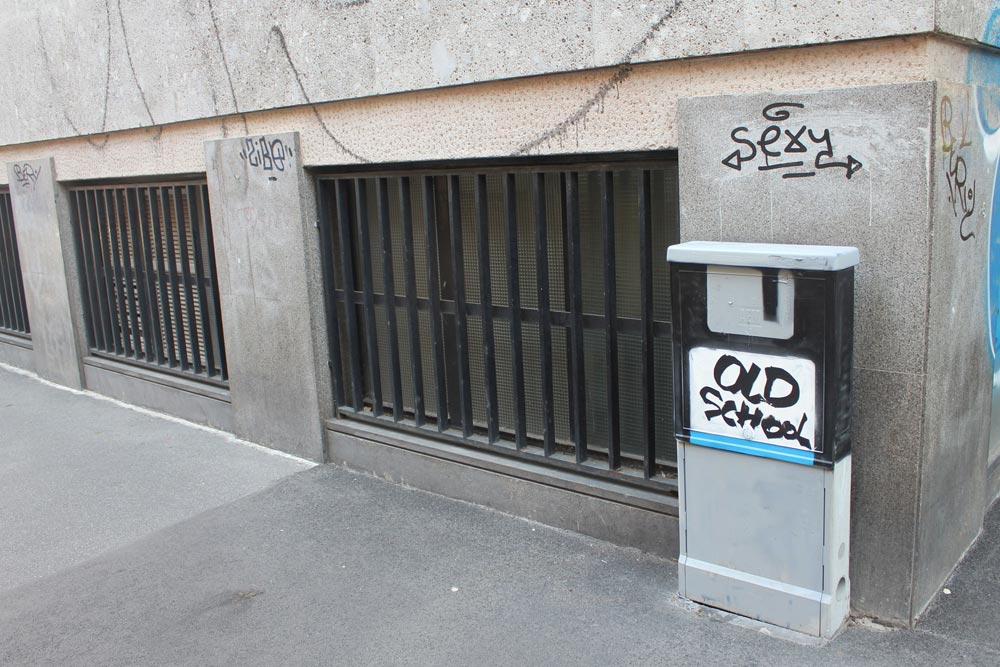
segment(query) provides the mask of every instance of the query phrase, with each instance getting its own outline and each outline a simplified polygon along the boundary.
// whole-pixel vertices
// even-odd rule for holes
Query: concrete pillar
[[[67,194],[57,184],[54,159],[49,158],[8,163],[7,169],[27,305],[31,326],[35,370],[41,377],[66,386],[80,389],[83,385],[81,360],[86,353],[81,291]]]
[[[681,239],[842,245],[859,247],[861,260],[856,273],[851,561],[852,601],[855,611],[909,624],[928,596],[926,586],[917,586],[918,532],[926,517],[918,510],[935,499],[921,496],[921,467],[928,445],[924,419],[929,382],[927,340],[931,250],[929,165],[934,83],[920,83],[807,92],[789,92],[696,98],[681,100],[679,148]]]
[[[238,437],[314,460],[324,460],[323,418],[332,414],[327,363],[318,233],[312,184],[302,167],[298,132],[210,141],[204,144],[231,392],[233,428]]]

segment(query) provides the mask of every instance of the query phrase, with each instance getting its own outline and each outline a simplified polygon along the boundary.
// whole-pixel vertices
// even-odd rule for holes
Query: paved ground
[[[953,593],[934,606],[920,630],[886,632],[853,626],[827,646],[802,646],[733,624],[717,613],[699,613],[675,599],[675,563],[327,466],[308,468],[201,430],[150,417],[90,397],[66,393],[0,370],[0,485],[4,545],[0,551],[0,570],[8,583],[0,588],[0,665],[550,665],[1000,665],[1000,514],[991,514],[988,534],[949,585]],[[7,546],[8,535],[22,543]]]

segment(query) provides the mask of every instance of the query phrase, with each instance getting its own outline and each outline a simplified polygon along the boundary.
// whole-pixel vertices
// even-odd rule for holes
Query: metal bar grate
[[[650,164],[567,169],[469,170],[429,174],[325,176],[319,180],[320,214],[331,343],[331,362],[338,416],[419,431],[452,442],[530,458],[599,475],[615,474],[646,485],[672,476],[676,455],[672,424],[671,329],[667,263],[654,261],[678,235],[676,162]]]
[[[110,357],[223,386],[228,382],[211,224],[206,183],[187,182],[132,186],[91,186],[71,189],[71,207],[85,308],[89,349],[94,355]]]
[[[0,191],[0,332],[24,338],[30,338],[30,328],[25,298],[23,280],[20,263],[10,194],[6,191]]]

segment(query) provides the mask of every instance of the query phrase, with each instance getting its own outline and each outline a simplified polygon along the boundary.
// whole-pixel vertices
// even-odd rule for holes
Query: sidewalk
[[[139,412],[0,369],[0,665],[19,665],[827,665],[1000,665],[1000,512],[989,515],[987,531],[918,630],[888,632],[854,625],[827,646],[799,645],[735,623],[723,614],[694,609],[676,599],[676,564],[494,512],[328,466],[313,466],[243,444],[228,436]]]

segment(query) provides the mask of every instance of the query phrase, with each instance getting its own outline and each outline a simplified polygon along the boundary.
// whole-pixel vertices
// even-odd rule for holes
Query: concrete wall
[[[681,97],[774,90],[790,90],[922,81],[931,77],[927,38],[911,38],[780,50],[693,61],[674,61],[530,78],[255,113],[87,137],[0,148],[0,160],[11,162],[54,153],[63,180],[102,179],[204,172],[203,142],[228,136],[270,133],[292,129],[300,132],[304,165],[334,165],[359,162],[353,153],[372,163],[540,154],[651,150],[677,147],[677,101]]]
[[[922,438],[920,417],[925,406],[927,302],[930,250],[928,167],[934,87],[932,83],[815,91],[683,99],[680,109],[681,240],[713,240],[845,245],[858,246],[862,258],[856,273],[855,394],[853,434],[854,470],[852,503],[851,570],[853,605],[857,611],[899,621],[910,619]],[[767,164],[758,144],[751,160],[751,146],[770,125],[781,129],[780,139],[768,149],[782,154],[767,159],[770,164],[802,160],[804,166],[760,171]],[[817,156],[824,147],[810,138],[809,132],[820,138],[829,132],[833,156]],[[795,104],[767,111],[775,121],[763,118],[766,106],[777,103]],[[795,152],[792,135],[801,137],[806,152]],[[816,160],[843,165],[816,169]],[[788,173],[815,175],[784,178]]]
[[[11,0],[0,17],[0,40],[6,51],[0,70],[0,97],[13,105],[14,113],[0,116],[0,145],[85,135],[303,104],[648,61],[921,33],[934,30],[934,0],[894,0],[783,2],[768,0],[672,0],[631,4],[615,0],[480,2],[461,4],[428,0],[353,0],[349,2],[262,0],[250,3],[219,0]]]
[[[976,121],[978,92],[973,86],[941,83],[937,89],[931,159],[933,197],[930,258],[931,280],[928,298],[927,375],[923,423],[923,444],[912,614],[921,614],[981,529],[984,512],[991,497],[987,484],[991,410],[995,421],[1000,415],[992,401],[995,358],[990,341],[990,322],[996,318],[996,296],[1000,285],[990,286],[991,239],[997,232],[989,224],[996,162],[985,157],[983,136]]]
[[[35,371],[42,377],[57,383],[74,388],[83,387],[81,361],[84,351],[82,302],[67,197],[58,183],[53,158],[7,164],[7,173],[12,186],[10,191],[27,307],[31,324]]]
[[[332,415],[326,348],[315,207],[311,185],[303,169],[297,132],[208,142],[205,147],[221,305],[225,333],[232,404],[233,431],[242,438],[314,460],[324,460],[324,441],[321,420]]]

